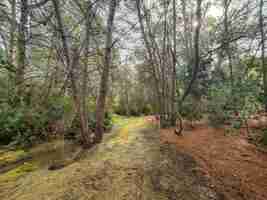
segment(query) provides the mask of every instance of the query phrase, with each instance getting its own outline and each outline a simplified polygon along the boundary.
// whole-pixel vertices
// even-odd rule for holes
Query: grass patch
[[[15,151],[9,151],[4,153],[0,155],[0,166],[6,166],[19,160],[27,157],[28,155],[28,153],[26,151],[22,150],[19,150]]]
[[[37,166],[31,163],[26,162],[12,170],[9,171],[5,173],[0,175],[0,184],[3,183],[7,183],[13,181],[15,181],[22,176],[37,169]]]
[[[139,118],[135,117],[128,117],[115,114],[113,114],[112,117],[112,121],[114,125],[121,127],[121,126],[125,126],[132,122],[132,120],[135,120]]]
[[[145,123],[144,118],[138,117],[132,117],[128,118],[119,116],[117,119],[117,124],[119,124],[120,128],[118,131],[118,133],[113,139],[112,137],[111,143],[115,144],[116,143],[126,143],[129,141],[130,137],[129,132],[137,129],[143,127],[145,127],[146,124]]]

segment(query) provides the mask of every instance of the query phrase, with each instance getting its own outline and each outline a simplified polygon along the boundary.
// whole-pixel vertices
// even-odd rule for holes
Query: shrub
[[[3,144],[8,144],[11,142],[15,141],[19,144],[28,145],[32,144],[35,140],[40,139],[44,139],[44,130],[48,122],[48,118],[46,114],[25,106],[22,106],[13,108],[6,104],[1,106],[0,111],[0,142]]]
[[[5,145],[9,144],[12,140],[17,135],[25,129],[23,121],[23,112],[20,110],[15,111],[17,110],[11,109],[6,103],[5,105],[1,105],[0,112],[0,143]]]
[[[262,141],[263,145],[267,146],[267,130],[264,130],[263,132],[263,136]]]
[[[112,115],[110,112],[106,112],[105,114],[104,123],[104,129],[106,130],[110,130],[112,127],[113,126]]]
[[[190,96],[183,104],[182,108],[181,109],[181,116],[186,119],[191,120],[189,121],[200,120],[203,116],[203,112],[201,102],[201,100],[197,100],[193,98]]]
[[[80,131],[80,122],[78,116],[76,116],[72,123],[72,125],[68,131],[67,129],[66,136],[69,137],[75,137]],[[111,129],[113,125],[112,118],[112,114],[110,112],[106,112],[105,114],[104,123],[104,130],[107,131]],[[94,131],[96,127],[96,122],[95,113],[90,113],[88,117],[88,125],[91,130]]]
[[[216,127],[221,125],[225,123],[226,121],[230,119],[231,112],[230,111],[229,106],[230,104],[229,99],[231,95],[231,91],[229,87],[224,85],[217,85],[215,86],[210,88],[208,92],[208,100],[207,107],[208,117],[210,124]]]
[[[213,86],[209,88],[208,95],[208,103],[207,105],[208,117],[211,124],[216,126],[224,124],[225,122],[229,122],[234,128],[240,128],[242,124],[247,118],[259,108],[260,104],[258,100],[258,91],[255,87],[255,81],[237,80],[234,84],[233,89],[231,89],[231,84],[227,82],[225,83],[213,85]]]
[[[48,134],[45,134],[49,131],[49,126],[56,121],[62,119],[65,112],[70,109],[70,105],[69,101],[64,98],[56,98],[50,97],[45,103],[44,105],[39,105],[35,107],[26,104],[22,101],[15,106],[5,103],[0,104],[0,143],[5,145],[14,142],[21,145],[30,145],[37,141],[45,140]]]
[[[142,109],[142,113],[145,115],[149,115],[153,113],[153,109],[151,105],[150,104],[146,104]]]

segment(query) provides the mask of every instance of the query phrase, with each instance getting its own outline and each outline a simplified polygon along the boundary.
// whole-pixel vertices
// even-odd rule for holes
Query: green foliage
[[[145,105],[142,109],[142,114],[147,115],[149,115],[153,113],[153,109],[151,105],[149,104]]]
[[[4,51],[0,46],[0,62],[2,65],[5,59],[4,58]]]
[[[37,166],[31,163],[26,162],[21,165],[5,173],[0,176],[0,183],[7,183],[11,181],[14,181],[26,174],[33,171],[37,169]]]
[[[23,144],[27,145],[30,144],[37,139],[42,139],[44,136],[44,128],[47,125],[49,117],[45,113],[39,112],[33,109],[26,106],[22,106],[13,108],[6,104],[1,106],[0,111],[0,142],[3,144],[8,144],[13,141],[15,141],[19,144]]]
[[[263,132],[262,143],[263,145],[267,146],[267,130],[264,130]]]
[[[198,101],[190,96],[186,101],[187,102],[184,102],[180,112],[182,117],[187,119],[191,121],[198,120],[200,120],[203,116],[203,112],[201,104],[200,105],[201,101],[200,100]]]
[[[72,125],[68,131],[67,130],[66,136],[71,138],[76,136],[80,131],[80,122],[78,117],[77,115],[72,123]],[[106,112],[105,114],[104,123],[104,130],[107,131],[111,129],[113,125],[113,123],[112,114],[110,112]],[[94,131],[96,127],[96,116],[94,112],[90,112],[88,118],[88,125],[91,130]]]
[[[114,113],[119,114],[117,115],[132,116],[148,115],[152,114],[153,110],[152,106],[150,104],[140,105],[132,104],[134,105],[129,105],[127,109],[126,106],[123,105],[123,103],[119,103],[121,104],[114,106],[113,111],[114,109]]]
[[[217,86],[214,86],[209,89],[207,107],[208,117],[211,124],[211,125],[216,126],[218,126],[222,124],[226,121],[229,120],[230,116],[229,110],[226,109],[229,102],[228,103],[230,95],[231,96],[230,92],[231,94],[230,88],[225,86],[226,85],[219,85],[221,86],[215,85]]]
[[[123,116],[115,114],[112,114],[112,123],[117,126],[122,126],[128,123],[128,122],[130,118]]]
[[[226,122],[230,122],[234,128],[240,128],[242,124],[250,115],[258,110],[260,106],[259,96],[260,92],[255,81],[250,79],[248,80],[241,80],[241,79],[234,82],[233,89],[231,87],[231,83],[227,82],[219,84],[215,84],[211,87],[208,92],[208,100],[207,109],[210,123],[214,126],[221,125]]]
[[[106,112],[105,114],[104,121],[104,130],[106,131],[111,129],[113,125],[112,120],[112,114],[110,112]],[[90,113],[89,116],[89,127],[93,130],[95,130],[96,126],[96,117],[95,113]]]
[[[66,96],[64,97],[57,97],[53,96],[48,99],[43,107],[44,111],[45,109],[46,111],[47,116],[49,116],[50,120],[53,121],[57,120],[62,119],[64,114],[68,114],[69,113],[73,110],[73,106],[71,98]]]
[[[49,125],[54,122],[63,118],[64,113],[69,111],[71,108],[71,104],[68,98],[62,98],[50,97],[45,103],[44,105],[39,105],[35,107],[26,104],[22,101],[17,105],[15,106],[4,103],[0,104],[0,144],[8,144],[14,141],[18,144],[31,145],[33,142],[46,139],[46,134],[48,130]]]
[[[112,115],[110,112],[106,112],[105,114],[104,123],[104,129],[106,130],[110,130],[112,127],[113,126]]]
[[[235,129],[240,129],[241,128],[243,123],[242,120],[234,120],[232,123],[232,127]]]

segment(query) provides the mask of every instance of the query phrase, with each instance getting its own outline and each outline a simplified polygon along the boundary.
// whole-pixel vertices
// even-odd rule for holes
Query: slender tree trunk
[[[91,5],[90,0],[88,3],[86,21],[86,33],[85,44],[86,42],[85,51],[85,56],[86,60],[83,67],[83,77],[82,82],[81,103],[82,109],[81,107],[82,113],[80,114],[84,117],[80,119],[83,121],[83,132],[87,134],[91,133],[90,134],[91,137],[92,135],[92,134],[89,129],[88,118],[88,107],[86,102],[88,95],[88,78],[89,80],[88,65],[89,47],[90,39],[91,21]],[[92,139],[94,138],[90,137],[90,143],[93,143]]]
[[[110,1],[109,10],[109,14],[107,22],[107,26],[106,43],[104,61],[104,66],[103,71],[101,77],[100,89],[97,103],[96,112],[96,141],[97,143],[101,142],[104,130],[103,125],[104,120],[105,110],[106,97],[108,93],[109,75],[112,58],[111,59],[112,49],[112,35],[114,27],[114,20],[116,9],[117,4],[117,0],[112,0]]]
[[[20,96],[22,93],[22,84],[24,80],[24,76],[26,65],[27,65],[26,60],[26,35],[28,19],[29,11],[28,4],[28,0],[21,0],[20,16],[20,20],[18,32],[17,43],[17,63],[16,80],[17,94]]]
[[[225,51],[228,58],[228,60],[229,64],[228,64],[230,72],[231,90],[233,94],[234,80],[233,73],[233,69],[232,58],[230,47],[230,42],[228,18],[228,14],[230,5],[232,0],[224,0],[224,33],[224,40],[226,41],[222,41],[225,43]]]
[[[84,109],[83,111],[82,98],[79,94],[79,91],[76,84],[76,80],[74,72],[72,72],[71,74],[70,72],[70,77],[71,83],[72,93],[76,109],[78,114],[80,125],[81,134],[83,146],[85,148],[89,148],[92,146],[93,142],[92,139],[94,138],[89,137],[92,135],[88,127],[88,121],[86,117],[88,115],[84,115],[86,111]],[[75,66],[79,65],[79,59],[78,50],[75,50],[74,52],[72,65],[71,66],[70,68],[74,70]]]
[[[156,59],[152,59],[154,58],[152,47],[152,45],[149,41],[145,31],[145,28],[142,15],[141,12],[141,0],[136,0],[136,5],[137,13],[141,31],[146,49],[148,53],[148,56],[149,64],[152,68],[153,78],[155,83],[155,87],[157,98],[157,109],[158,113],[161,113],[162,102],[162,98],[163,99],[161,94],[162,94],[160,86],[159,79],[157,75],[157,64],[159,63],[155,63]]]
[[[15,66],[14,57],[15,50],[14,52],[15,46],[15,34],[17,26],[16,15],[16,0],[11,0],[9,2],[11,6],[11,21],[12,19],[10,26],[10,36],[8,50],[9,50],[8,55],[8,62],[13,65]],[[8,86],[7,93],[8,97],[10,97],[12,85],[12,81],[11,80],[12,78],[10,74],[8,76]]]
[[[175,125],[176,116],[175,118],[176,112],[176,62],[177,44],[176,36],[177,32],[176,29],[177,25],[176,24],[177,20],[176,7],[176,0],[173,0],[173,63],[172,80],[172,89],[171,102],[172,120],[172,125]]]
[[[264,0],[260,0],[260,15],[259,20],[261,36],[261,61],[263,77],[263,81],[264,95],[264,100],[265,110],[267,113],[267,72],[265,60],[265,40],[264,23],[263,9],[264,7]]]
[[[68,71],[71,83],[72,92],[74,103],[78,113],[81,130],[81,134],[83,145],[84,148],[88,148],[91,147],[92,143],[90,130],[88,128],[87,120],[85,116],[84,115],[82,108],[82,103],[76,83],[75,76],[74,68],[78,66],[79,64],[79,53],[78,49],[73,50],[73,58],[71,63],[71,58],[70,51],[65,32],[62,18],[59,7],[58,0],[53,0],[54,10],[55,8],[55,13],[58,25],[58,30],[60,34],[61,39],[63,46],[63,51],[66,62],[67,71]]]
[[[61,39],[63,47],[63,51],[65,59],[66,59],[66,63],[65,63],[67,67],[70,67],[71,63],[70,58],[69,46],[67,40],[67,38],[65,32],[64,27],[60,10],[58,0],[53,0],[53,5],[55,10],[55,14],[57,21],[58,25],[58,29]]]
[[[191,44],[190,46],[191,41],[190,37],[191,37],[189,34],[190,31],[188,30],[189,20],[188,21],[189,16],[187,16],[186,9],[186,0],[181,0],[182,6],[183,23],[184,35],[185,45],[186,57],[188,64],[188,66],[190,66],[192,58],[191,59],[190,53],[191,49],[190,48]]]
[[[191,81],[190,81],[189,85],[184,94],[181,100],[180,106],[182,104],[186,98],[190,93],[197,79],[198,71],[199,73],[200,61],[199,43],[201,24],[202,10],[201,8],[202,4],[202,0],[197,0],[196,18],[197,24],[195,31],[194,40],[194,68]]]
[[[10,28],[10,32],[9,47],[9,51],[8,60],[10,64],[14,64],[14,53],[15,43],[15,39],[16,25],[17,27],[16,22],[16,0],[12,0],[11,3],[11,7],[12,11],[11,16],[12,14],[11,19],[12,19]]]
[[[162,94],[163,103],[162,105],[163,113],[161,114],[169,114],[168,111],[168,100],[167,102],[168,91],[166,87],[167,87],[167,61],[167,43],[166,45],[167,39],[167,1],[164,1],[164,12],[163,37],[163,44],[162,61],[160,65],[161,67],[162,76],[161,80]],[[167,121],[166,119],[164,124],[167,124],[168,119]]]

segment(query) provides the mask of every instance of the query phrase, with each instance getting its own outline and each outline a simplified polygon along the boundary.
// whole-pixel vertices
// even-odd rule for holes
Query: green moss
[[[110,142],[111,144],[122,143],[126,143],[130,140],[131,134],[129,134],[130,129],[131,130],[135,130],[136,128],[145,127],[146,125],[144,118],[138,117],[140,118],[134,117],[129,118],[118,116],[117,119],[117,124],[119,123],[120,128],[117,132],[113,138],[111,138]]]
[[[121,126],[126,123],[127,123],[127,122],[129,118],[122,116],[114,114],[113,116],[112,114],[112,122],[116,125]]]
[[[128,117],[115,114],[113,114],[112,117],[112,121],[114,125],[121,126],[125,126],[134,122],[138,120],[142,119],[144,118],[138,117]]]
[[[15,181],[16,180],[22,176],[37,169],[37,166],[31,163],[26,162],[12,170],[9,171],[1,175],[0,176],[0,183],[6,183],[11,181]]]
[[[0,155],[0,166],[5,166],[11,163],[16,162],[16,161],[26,157],[28,156],[28,153],[23,150],[19,150],[15,151],[9,151]]]

